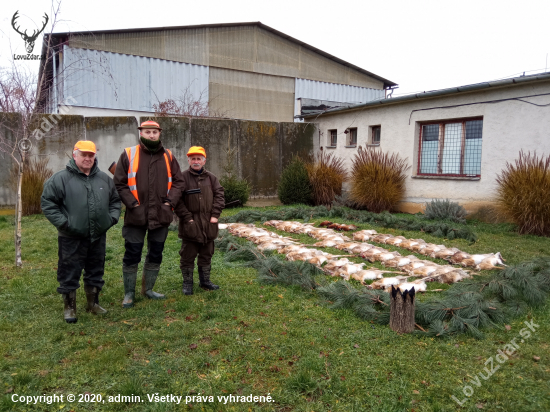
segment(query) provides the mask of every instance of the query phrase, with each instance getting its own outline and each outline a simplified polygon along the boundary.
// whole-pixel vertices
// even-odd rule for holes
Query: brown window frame
[[[336,147],[337,145],[337,129],[332,129],[328,130],[329,135],[329,139],[328,143],[329,143],[328,147]],[[334,138],[334,143],[333,140],[333,136]]]
[[[374,145],[380,145],[381,141],[381,125],[374,125],[376,126],[371,126],[371,136],[370,143]],[[375,137],[376,131],[377,130],[379,131],[378,136],[378,141],[375,141]]]
[[[483,122],[483,117],[477,117],[459,118],[440,121],[434,121],[418,122],[419,126],[418,162],[417,163],[417,176],[430,176],[453,177],[481,177],[481,173],[475,174],[468,174],[464,173],[465,159],[466,131],[466,122],[470,121],[479,120]],[[443,173],[443,153],[445,145],[445,124],[462,123],[462,130],[460,154],[460,173]],[[438,140],[437,173],[421,173],[422,163],[423,128],[428,125],[439,125]],[[483,131],[480,140],[483,141]],[[481,160],[481,146],[479,155]]]
[[[348,146],[357,146],[357,138],[358,132],[357,128],[349,128],[348,131],[348,139],[347,137],[348,142]],[[353,143],[352,139],[352,135],[353,136],[355,137],[355,141]]]

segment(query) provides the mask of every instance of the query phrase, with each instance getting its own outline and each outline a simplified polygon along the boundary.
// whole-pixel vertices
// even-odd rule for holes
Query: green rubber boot
[[[68,323],[77,323],[76,304],[76,289],[67,294],[62,294],[63,299],[64,303],[64,320]]]
[[[199,272],[200,287],[206,290],[215,290],[219,289],[219,286],[214,284],[210,281],[210,278],[211,266],[203,266],[205,267],[200,267],[198,268]]]
[[[122,304],[123,308],[130,308],[134,306],[135,296],[135,290],[137,278],[138,265],[135,265],[127,267],[123,267],[123,277],[124,291],[125,295]]]
[[[165,299],[165,295],[155,292],[152,290],[155,284],[159,271],[159,269],[153,269],[147,268],[145,264],[144,266],[142,278],[142,286],[141,293],[148,298],[157,300],[161,299]]]
[[[107,311],[99,305],[98,298],[100,290],[99,288],[93,286],[85,285],[84,288],[87,300],[86,312],[90,312],[95,315],[108,313]]]
[[[194,269],[195,268],[192,267],[188,268],[181,268],[183,281],[182,293],[185,295],[193,295],[193,273]]]

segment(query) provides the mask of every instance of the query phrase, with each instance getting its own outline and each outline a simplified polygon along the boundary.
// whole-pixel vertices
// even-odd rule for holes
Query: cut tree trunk
[[[390,328],[397,333],[409,333],[413,332],[415,325],[415,290],[413,287],[410,291],[401,292],[399,288],[392,286],[392,289],[390,293]]]

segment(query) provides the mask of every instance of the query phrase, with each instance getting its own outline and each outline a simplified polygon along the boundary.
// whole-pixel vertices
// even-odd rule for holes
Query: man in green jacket
[[[79,279],[84,268],[84,288],[87,299],[86,311],[95,314],[103,314],[107,312],[99,305],[98,296],[104,284],[103,276],[104,272],[107,230],[118,222],[121,209],[121,203],[112,179],[98,169],[95,144],[90,141],[80,141],[75,144],[73,151],[73,159],[69,161],[65,169],[56,173],[45,182],[41,200],[41,207],[45,216],[58,230],[58,261],[57,278],[60,285],[57,290],[64,298],[64,318],[67,323],[77,323],[76,302],[76,291],[80,286]]]

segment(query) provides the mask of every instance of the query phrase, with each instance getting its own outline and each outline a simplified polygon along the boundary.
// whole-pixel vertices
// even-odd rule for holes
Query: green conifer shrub
[[[515,164],[506,163],[505,169],[497,177],[497,202],[503,214],[518,225],[520,234],[532,234],[542,236],[550,236],[550,156],[543,158],[537,157],[536,153],[532,154],[520,151],[519,158],[515,160]]]
[[[283,169],[278,187],[278,197],[283,204],[312,204],[313,202],[312,186],[309,180],[308,174],[305,163],[299,156],[294,156],[289,164]]]
[[[352,162],[350,198],[361,207],[373,212],[378,213],[392,210],[395,206],[404,197],[406,172],[410,168],[407,164],[406,159],[402,159],[398,154],[388,154],[376,149],[363,150],[360,146]]]
[[[220,179],[220,183],[224,188],[225,203],[227,204],[234,201],[239,200],[242,206],[246,203],[249,198],[251,188],[248,182],[244,179],[240,179],[232,175],[228,176],[224,176]]]
[[[464,223],[466,222],[465,218],[467,213],[463,206],[459,205],[457,202],[453,202],[448,199],[443,200],[439,199],[435,199],[430,202],[426,204],[424,216],[428,219],[435,220],[442,220],[447,219],[459,223]]]

